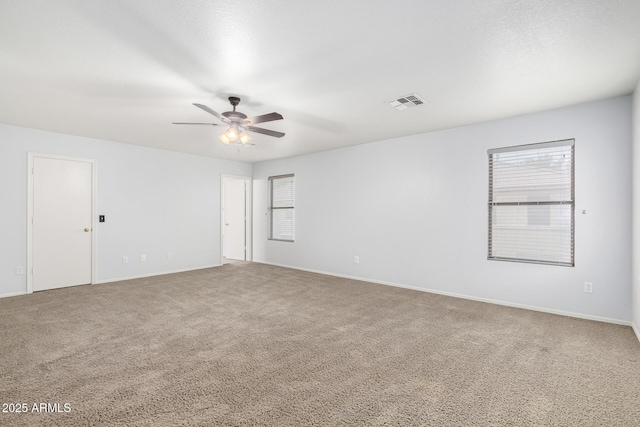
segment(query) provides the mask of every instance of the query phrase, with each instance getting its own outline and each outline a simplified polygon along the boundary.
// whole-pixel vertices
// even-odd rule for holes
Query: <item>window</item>
[[[488,259],[539,263],[568,266],[574,266],[574,139],[488,150],[489,161],[488,242]]]
[[[287,241],[294,242],[295,220],[294,210],[295,200],[295,182],[293,173],[288,175],[274,176],[268,178],[269,184],[269,198],[268,202],[269,218],[269,229],[268,238],[271,240]]]

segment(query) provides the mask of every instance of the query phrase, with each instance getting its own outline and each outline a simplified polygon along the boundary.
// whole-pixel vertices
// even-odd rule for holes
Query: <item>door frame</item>
[[[252,177],[246,176],[221,174],[220,187],[221,185],[220,194],[220,265],[223,265],[224,261],[224,224],[225,188],[225,182],[228,180],[245,180],[245,261],[252,261]]]
[[[97,201],[97,182],[96,159],[80,158],[33,152],[28,152],[27,185],[27,264],[26,272],[27,278],[27,293],[33,293],[33,224],[34,206],[33,202],[34,192],[34,158],[41,158],[82,162],[91,164],[92,175],[91,180],[92,195],[91,196],[91,226],[92,230],[91,237],[91,284],[96,283],[97,279],[96,263],[97,255],[96,251],[97,233],[96,223]]]

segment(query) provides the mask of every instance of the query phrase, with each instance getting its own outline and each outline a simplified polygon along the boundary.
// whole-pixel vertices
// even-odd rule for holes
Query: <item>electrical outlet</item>
[[[172,259],[172,252],[168,251],[166,255],[167,259]]]
[[[141,254],[141,261],[146,261],[146,254]]]
[[[24,273],[24,268],[21,266],[17,266],[16,269],[16,275],[23,275]]]
[[[584,282],[584,292],[587,293],[592,293],[593,289],[593,284],[590,282]]]
[[[359,256],[355,256],[354,259],[354,264],[359,264]]]
[[[127,256],[123,256],[122,258],[122,262],[123,264],[127,264],[129,261]]]

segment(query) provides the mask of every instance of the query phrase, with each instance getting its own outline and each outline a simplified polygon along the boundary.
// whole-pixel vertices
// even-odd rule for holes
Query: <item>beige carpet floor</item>
[[[28,414],[0,413],[0,426],[518,426],[640,426],[640,346],[631,328],[517,309],[251,263],[242,263],[211,269],[108,284],[54,290],[0,300],[0,398],[3,404],[27,403]],[[51,412],[33,412],[33,404],[50,403]]]

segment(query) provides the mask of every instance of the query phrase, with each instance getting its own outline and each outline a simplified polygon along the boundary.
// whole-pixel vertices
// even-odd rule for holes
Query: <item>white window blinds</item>
[[[269,184],[269,233],[268,238],[271,240],[290,241],[294,241],[295,223],[295,215],[294,211],[295,203],[295,183],[294,174],[289,175],[273,176],[268,178]]]
[[[488,258],[494,260],[518,261],[570,266],[574,264],[574,139],[488,150],[489,161],[488,246]]]

